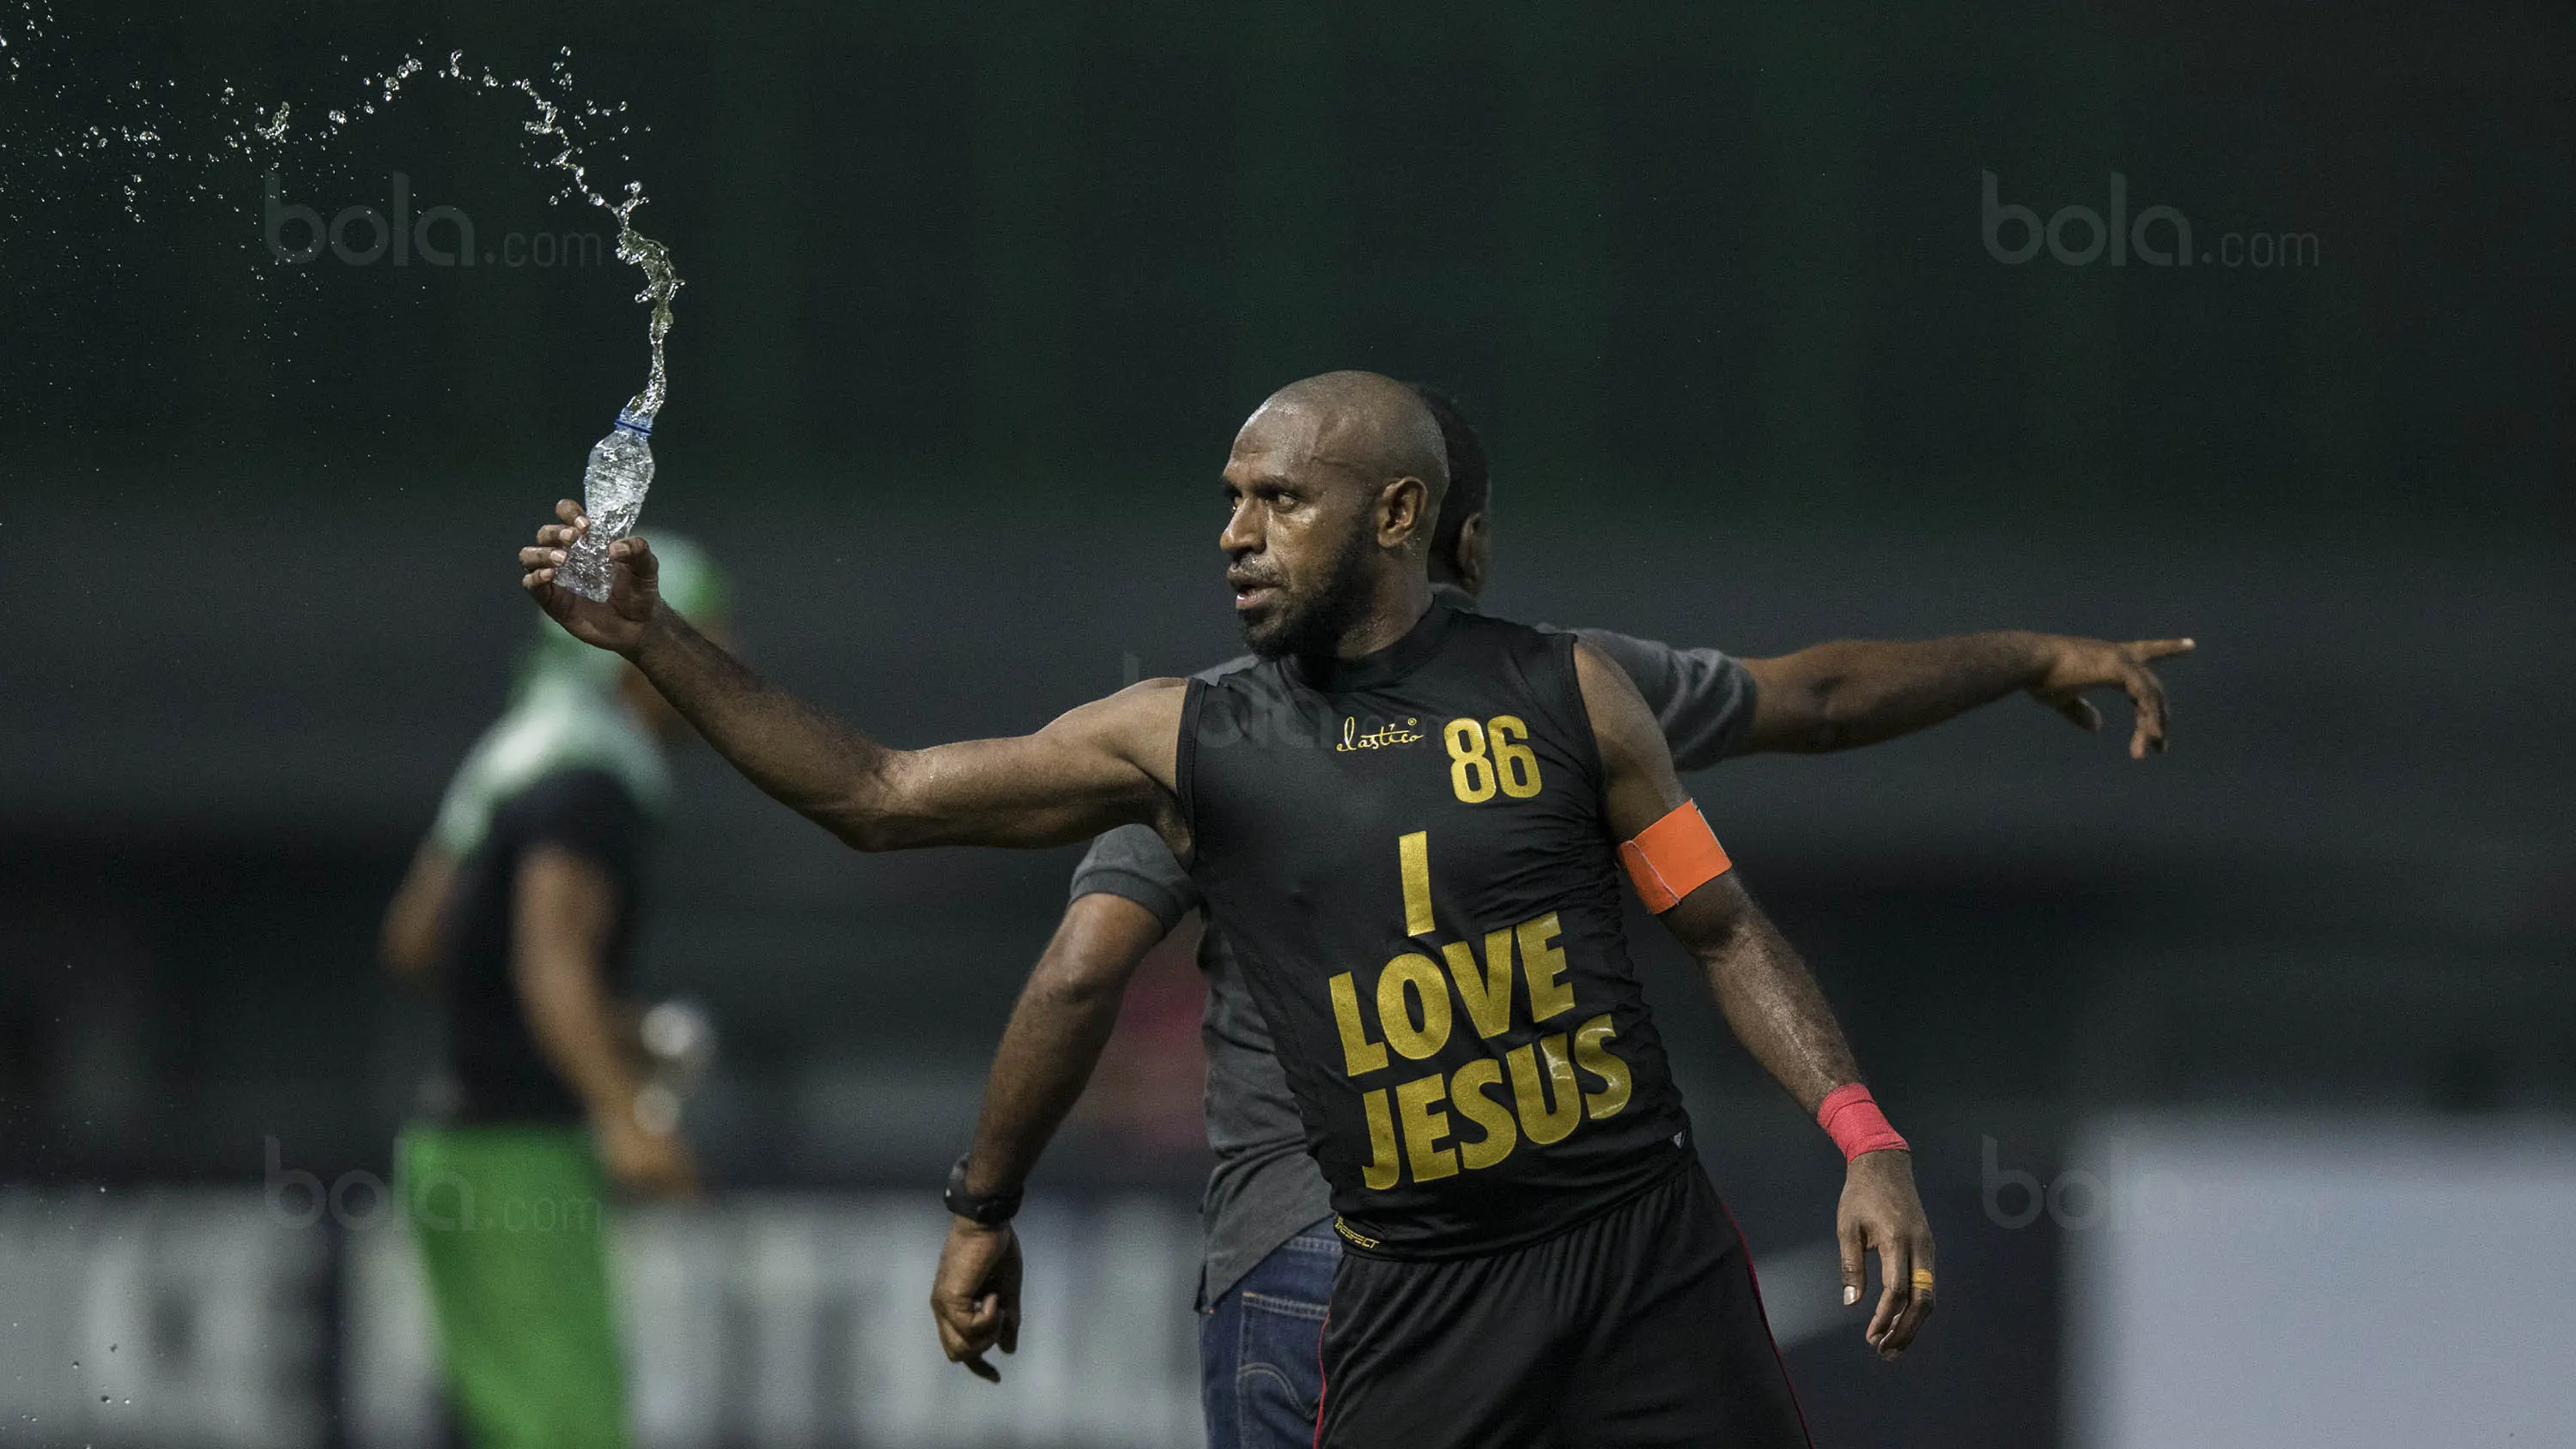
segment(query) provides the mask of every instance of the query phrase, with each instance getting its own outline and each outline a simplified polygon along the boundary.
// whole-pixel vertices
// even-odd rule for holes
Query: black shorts
[[[1724,1446],[1728,1449],[1809,1449],[1803,1420],[1765,1320],[1744,1243],[1704,1172],[1695,1161],[1664,1182],[1565,1232],[1505,1253],[1456,1259],[1396,1260],[1346,1250],[1336,1278],[1321,1348],[1325,1386],[1316,1443],[1325,1449],[1640,1449],[1644,1446]]]

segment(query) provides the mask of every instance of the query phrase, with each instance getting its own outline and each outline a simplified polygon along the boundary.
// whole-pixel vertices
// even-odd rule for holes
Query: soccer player
[[[642,850],[672,791],[661,740],[686,727],[634,670],[545,626],[506,712],[467,755],[386,917],[381,951],[390,970],[435,988],[445,1016],[444,1063],[398,1148],[408,1214],[423,1254],[453,1404],[467,1441],[484,1449],[618,1449],[627,1442],[623,1375],[607,1283],[602,1214],[607,1183],[639,1196],[684,1196],[695,1190],[696,1170],[667,1113],[652,1112],[630,1008],[621,999],[640,902]],[[722,603],[722,580],[698,549],[665,535],[660,555],[663,594],[710,621]]]
[[[1656,720],[1620,667],[1583,642],[1434,603],[1428,549],[1448,470],[1438,426],[1411,388],[1369,373],[1308,378],[1273,395],[1240,429],[1225,470],[1227,577],[1258,666],[1213,680],[1148,680],[1022,736],[894,751],[763,683],[657,595],[658,561],[640,537],[614,542],[611,598],[591,602],[553,581],[587,522],[568,499],[521,557],[524,587],[576,638],[624,654],[752,782],[860,849],[1073,843],[1127,823],[1153,826],[1229,930],[1328,1181],[1345,1252],[1333,1289],[1317,1442],[1340,1449],[1807,1442],[1736,1235],[1703,1171],[1624,941],[1618,881],[1623,870],[1700,966],[1738,1039],[1835,1137],[1849,1162],[1839,1219],[1877,1249],[1889,1284],[1872,1341],[1901,1351],[1932,1309],[1933,1246],[1902,1141],[1875,1106],[1814,979],[1747,896],[1677,776]]]
[[[1205,920],[1197,951],[1206,978],[1207,1124],[1216,1163],[1204,1196],[1205,1252],[1200,1286],[1202,1398],[1210,1449],[1305,1449],[1320,1394],[1318,1339],[1339,1251],[1326,1181],[1316,1166],[1268,1031],[1218,922]],[[1126,986],[1145,955],[1203,903],[1185,870],[1150,828],[1127,826],[1100,836],[1075,873],[1067,912],[1025,987],[995,1058],[973,1147],[952,1175],[955,1216],[932,1298],[944,1350],[983,1377],[999,1377],[985,1354],[1015,1345],[1020,1264],[1008,1218],[1038,1157],[1081,1093],[1114,1027]],[[1579,637],[1621,665],[1657,717],[1679,770],[1759,751],[1842,749],[1908,734],[2014,692],[2029,691],[2090,729],[2101,725],[2082,692],[2119,686],[2133,697],[2137,719],[2130,751],[2140,757],[2165,742],[2165,701],[2149,661],[2188,650],[2190,641],[2112,642],[2010,631],[1912,643],[1837,641],[1778,658],[1738,660],[1712,649],[1682,650],[1601,630],[1577,630]],[[1451,479],[1430,544],[1434,599],[1469,612],[1490,575],[1488,462],[1480,439],[1452,400],[1418,387],[1440,426]],[[1861,1244],[1845,1240],[1845,1283],[1862,1287]],[[1249,655],[1206,671],[1209,678],[1255,666]]]

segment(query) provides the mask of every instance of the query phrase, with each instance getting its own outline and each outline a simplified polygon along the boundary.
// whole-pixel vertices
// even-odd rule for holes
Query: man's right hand
[[[998,1382],[1001,1374],[983,1355],[997,1347],[1006,1354],[1015,1352],[1021,1309],[1022,1256],[1017,1237],[1008,1223],[988,1227],[955,1217],[935,1276],[931,1302],[941,1344],[948,1358],[989,1382]]]
[[[567,562],[569,549],[588,529],[589,521],[576,502],[565,498],[555,506],[559,522],[539,528],[536,545],[519,550],[524,586],[544,611],[578,640],[632,657],[659,607],[658,564],[645,540],[637,536],[615,541],[607,549],[612,568],[610,598],[604,602],[591,600],[556,582],[556,570]]]
[[[594,1122],[593,1138],[604,1172],[619,1190],[634,1197],[657,1199],[690,1199],[698,1194],[698,1173],[685,1144],[675,1133],[650,1131],[634,1120]]]

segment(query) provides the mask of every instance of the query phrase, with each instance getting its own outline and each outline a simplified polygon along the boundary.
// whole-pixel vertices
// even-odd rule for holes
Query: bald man
[[[1098,838],[1073,876],[1066,912],[1025,985],[995,1055],[972,1146],[952,1171],[953,1218],[931,1299],[944,1351],[982,1378],[1000,1378],[991,1350],[1016,1348],[1021,1257],[1007,1214],[1107,1048],[1127,986],[1147,954],[1195,912],[1202,918],[1196,956],[1205,979],[1206,1122],[1214,1164],[1203,1196],[1204,1256],[1198,1295],[1202,1404],[1209,1449],[1308,1449],[1320,1393],[1319,1339],[1341,1242],[1331,1228],[1330,1188],[1308,1152],[1304,1124],[1222,923],[1206,912],[1188,873],[1150,829],[1131,825]],[[2189,640],[2116,642],[2011,630],[1910,642],[1843,640],[1756,660],[1586,628],[1575,632],[1619,664],[1655,711],[1678,768],[1693,770],[1761,751],[1836,751],[1894,739],[2024,690],[2087,729],[2102,725],[2085,691],[2122,688],[2135,703],[2132,757],[2162,750],[2166,736],[2165,694],[2149,663],[2188,650]],[[1481,439],[1454,400],[1416,385],[1440,425],[1450,477],[1430,551],[1435,599],[1472,613],[1490,576],[1490,469]],[[1865,1266],[1855,1257],[1844,1265],[1845,1284],[1859,1290]],[[1249,655],[1214,667],[1211,676],[1254,667]]]
[[[1412,389],[1374,374],[1342,371],[1283,388],[1242,426],[1225,468],[1227,577],[1257,666],[1212,680],[1149,680],[1019,737],[893,751],[768,686],[665,605],[644,540],[616,542],[611,598],[594,603],[554,582],[587,522],[569,500],[521,557],[527,589],[575,637],[624,654],[751,781],[859,849],[1064,844],[1130,823],[1153,827],[1230,931],[1328,1183],[1345,1252],[1333,1287],[1317,1444],[1353,1449],[1518,1445],[1804,1445],[1806,1438],[1736,1234],[1704,1172],[1624,940],[1618,884],[1623,873],[1695,959],[1738,1039],[1836,1138],[1848,1160],[1839,1234],[1877,1247],[1888,1290],[1869,1333],[1884,1352],[1902,1350],[1931,1309],[1932,1243],[1903,1144],[1871,1103],[1838,1025],[1805,967],[1751,901],[1677,777],[1657,720],[1619,666],[1580,640],[1457,610],[1433,600],[1427,560],[1447,470],[1439,427]]]

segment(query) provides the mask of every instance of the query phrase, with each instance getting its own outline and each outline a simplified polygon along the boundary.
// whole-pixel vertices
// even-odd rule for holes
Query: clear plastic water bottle
[[[571,549],[558,577],[565,585],[586,598],[604,602],[609,596],[614,566],[606,554],[609,546],[633,531],[655,471],[649,443],[652,417],[630,410],[620,414],[610,434],[598,441],[590,451],[584,482],[584,509],[591,527]]]

